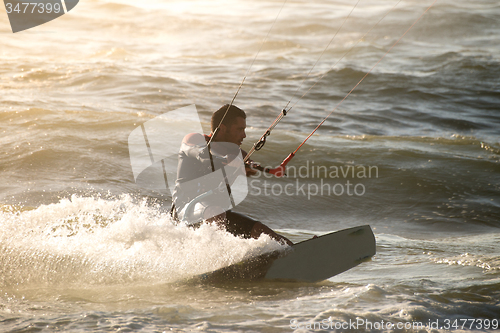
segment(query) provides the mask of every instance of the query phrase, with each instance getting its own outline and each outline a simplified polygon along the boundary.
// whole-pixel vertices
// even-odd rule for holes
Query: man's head
[[[220,123],[220,128],[218,133],[214,140],[214,141],[229,142],[241,145],[243,140],[246,136],[245,130],[246,128],[246,115],[244,111],[233,105],[227,104],[223,106],[212,115],[211,124],[212,134]]]

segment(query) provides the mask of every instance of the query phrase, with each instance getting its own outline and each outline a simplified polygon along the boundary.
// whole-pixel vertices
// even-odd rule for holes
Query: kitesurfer
[[[262,223],[246,216],[223,208],[225,204],[220,201],[228,196],[217,196],[217,191],[231,194],[230,186],[226,187],[228,178],[225,174],[226,184],[219,183],[214,185],[212,174],[216,171],[231,172],[231,161],[235,160],[240,156],[245,157],[246,153],[240,147],[246,135],[246,115],[243,110],[233,105],[224,105],[212,115],[211,124],[211,133],[207,135],[196,133],[190,133],[183,138],[178,158],[177,180],[173,198],[172,214],[175,219],[184,221],[190,224],[196,224],[205,221],[219,225],[231,234],[245,238],[257,238],[262,234],[266,234],[276,240],[289,245],[294,244],[285,237],[278,234]],[[256,174],[258,165],[248,160],[244,165],[246,176],[250,176]]]

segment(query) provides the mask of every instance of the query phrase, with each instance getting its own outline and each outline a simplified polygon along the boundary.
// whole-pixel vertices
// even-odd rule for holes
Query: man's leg
[[[286,244],[290,246],[294,244],[290,240],[283,236],[279,234],[278,234],[268,227],[260,222],[257,221],[251,231],[251,237],[254,238],[259,238],[262,233],[269,235],[272,238],[278,241]]]
[[[288,245],[293,245],[293,243],[285,237],[276,233],[271,229],[260,222],[252,219],[242,214],[237,213],[229,211],[226,214],[226,230],[231,233],[237,236],[241,236],[245,238],[259,238],[262,233],[266,234],[277,241],[282,242]]]

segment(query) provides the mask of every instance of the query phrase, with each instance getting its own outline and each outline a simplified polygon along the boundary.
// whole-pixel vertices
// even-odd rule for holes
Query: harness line
[[[271,132],[277,125],[300,100],[307,95],[318,82],[344,58],[366,37],[387,15],[393,11],[402,0],[399,0],[387,13],[360,38],[358,40],[341,58],[339,58],[335,64],[331,66],[329,70],[322,74],[306,92],[287,110],[286,109],[291,102],[297,94],[300,89],[307,78],[311,73],[313,69],[329,46],[359,2],[359,0],[355,5],[340,27],[335,34],[312,67],[308,74],[302,81],[299,87],[294,94],[285,107],[271,125],[261,137],[254,145],[248,153],[245,159],[245,163],[254,152],[259,150],[265,145],[266,139],[271,133]]]
[[[364,34],[337,62],[331,66],[329,70],[322,74],[306,92],[288,109],[288,112],[304,97],[313,89],[324,76],[328,74],[328,72],[335,68],[338,63],[344,59],[367,35],[390,13],[395,9],[402,0],[399,0],[383,17]]]
[[[210,147],[210,144],[218,132],[220,128],[220,126],[224,120],[230,108],[233,104],[247,77],[256,60],[262,49],[270,34],[270,33],[274,26],[284,7],[288,0],[284,0],[284,1],[279,11],[272,24],[265,37],[262,41],[258,51],[252,61],[246,72],[233,97],[225,112],[218,125],[214,131],[207,145]],[[212,160],[211,153],[210,155]],[[213,162],[212,167],[213,169]]]
[[[340,26],[337,30],[333,37],[330,40],[316,61],[311,68],[308,73],[304,78],[292,97],[283,109],[287,109],[288,106],[293,99],[301,88],[307,78],[308,78],[315,67],[324,54],[338,34],[353,12],[355,8],[356,8],[360,1],[361,0],[358,0],[353,7]],[[287,111],[290,111],[291,107],[290,109]]]
[[[284,1],[279,11],[266,35],[262,42],[258,51],[250,65],[247,70],[232,99],[219,123],[216,128],[213,132],[207,144],[208,154],[209,155],[212,172],[215,172],[215,167],[211,150],[210,146],[213,140],[217,135],[220,130],[220,127],[224,120],[230,108],[233,104],[250,71],[269,36],[271,31],[273,28],[287,1],[288,0],[284,0]],[[221,168],[226,187],[233,208],[235,205],[234,199],[231,192],[231,188],[224,168]],[[171,212],[175,209],[175,205],[173,205],[171,211]]]
[[[264,146],[266,139],[271,133],[271,132],[281,120],[292,109],[286,110],[286,109],[293,99],[297,94],[299,92],[305,81],[310,75],[317,64],[331,44],[342,28],[354,10],[357,6],[361,0],[358,0],[353,7],[342,23],[321,53],[320,55],[311,68],[308,73],[303,79],[301,83],[295,92],[281,112],[271,125],[256,143],[252,147],[245,157],[244,161],[247,162],[252,154],[256,151],[260,150]],[[345,54],[339,61],[343,58],[346,54]]]
[[[434,2],[423,12],[403,34],[388,50],[362,78],[334,108],[316,127],[293,152],[288,155],[277,168],[271,169],[267,172],[271,173],[279,177],[285,175],[286,166],[289,162],[295,155],[298,151],[306,142],[333,113],[352,93],[361,83],[373,70],[385,57],[420,20],[433,6],[438,0],[434,0]]]

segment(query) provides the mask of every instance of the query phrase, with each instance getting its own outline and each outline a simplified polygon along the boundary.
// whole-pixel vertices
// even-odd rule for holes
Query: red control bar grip
[[[296,154],[292,153],[287,156],[278,167],[271,169],[265,169],[265,171],[276,176],[277,177],[282,177],[287,174],[285,173],[286,169],[286,166],[289,162],[295,155]]]

